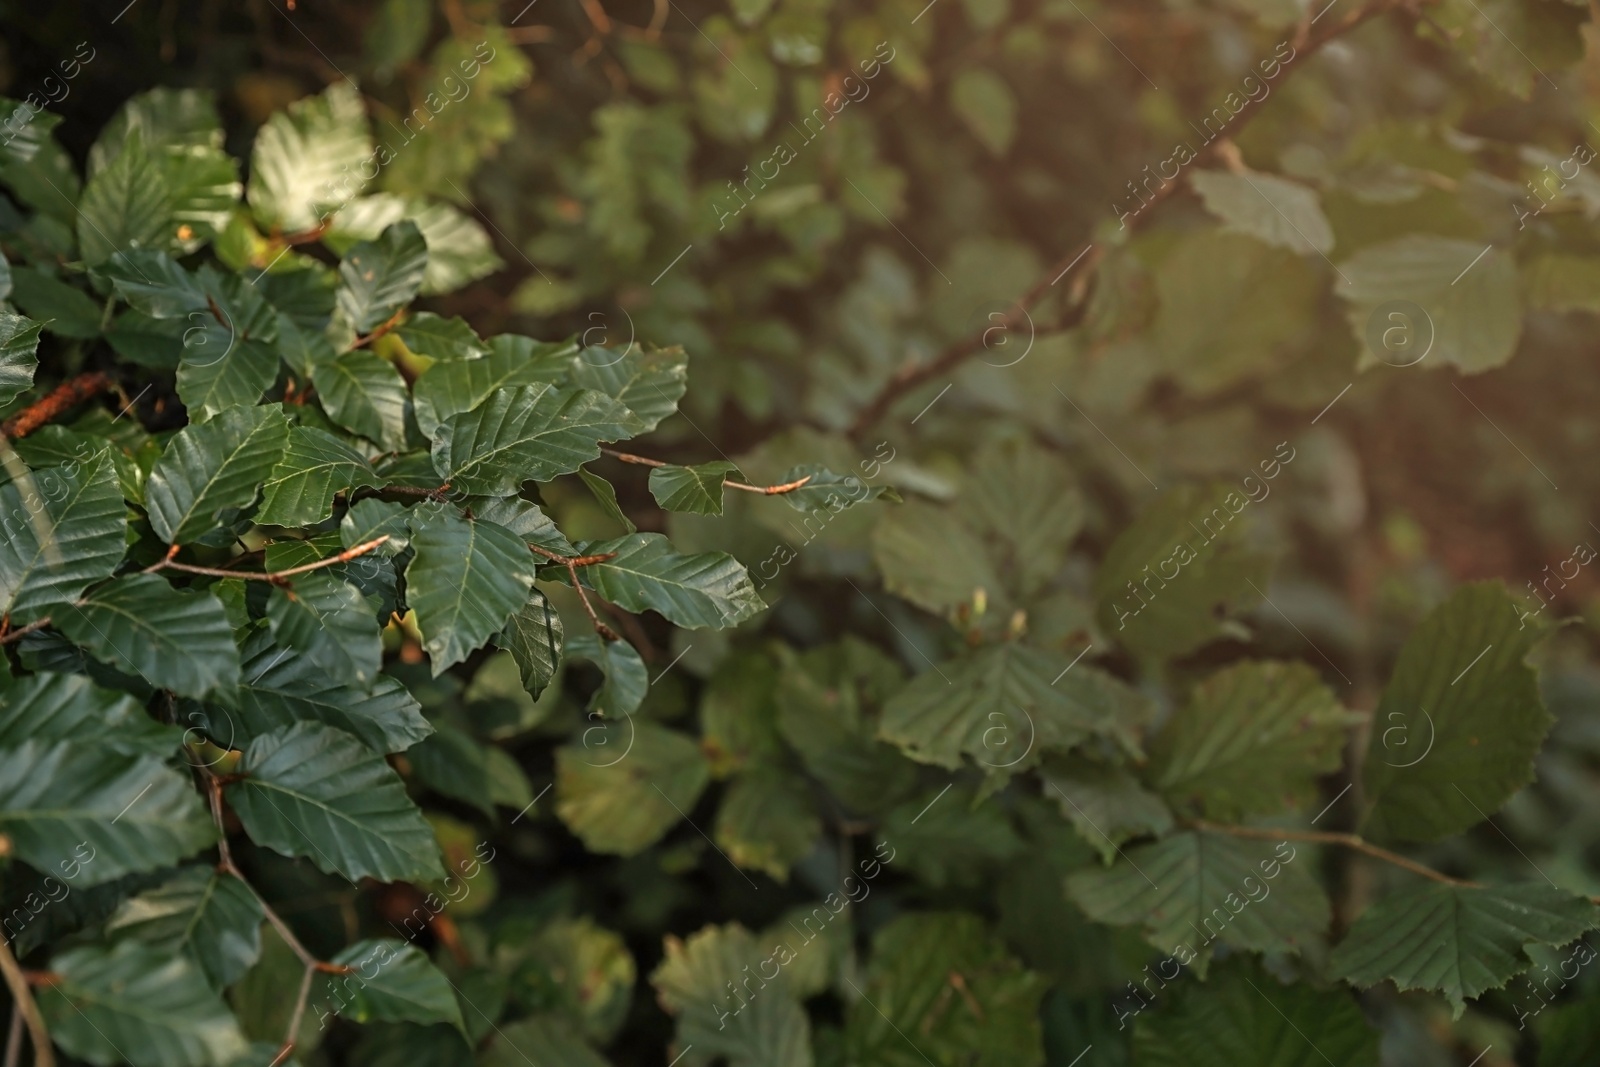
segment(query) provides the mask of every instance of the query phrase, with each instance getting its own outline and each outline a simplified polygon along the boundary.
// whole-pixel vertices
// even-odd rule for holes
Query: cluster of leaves
[[[668,1063],[746,1067],[913,1064],[1377,1064],[1446,1062],[1504,1048],[1562,991],[1520,1050],[1545,1067],[1594,1061],[1599,982],[1565,946],[1600,925],[1590,825],[1589,645],[1493,581],[1450,585],[1416,547],[1418,526],[1385,490],[1396,394],[1444,367],[1530,388],[1581,358],[1583,314],[1600,311],[1592,177],[1564,166],[1577,108],[1527,97],[1582,58],[1582,5],[1536,0],[1302,11],[1291,3],[1165,4],[1160,13],[1075,3],[751,0],[609,12],[586,2],[574,26],[501,25],[488,3],[429,1],[391,0],[293,20],[375,96],[340,78],[310,95],[216,65],[238,51],[199,39],[196,70],[261,125],[233,142],[203,90],[133,94],[75,162],[59,115],[38,114],[1,148],[0,415],[8,415],[0,544],[0,830],[9,846],[0,925],[59,1050],[92,1065]],[[1513,453],[1461,498],[1510,510],[1532,476]],[[1593,430],[1566,410],[1527,431],[1540,462]],[[1237,58],[1278,55],[1269,104],[1244,105]],[[1460,439],[1471,408],[1422,420],[1478,460],[1502,438]],[[1202,156],[1177,179],[1150,179],[1178,139]],[[1540,499],[1533,541],[1581,513]],[[1523,195],[1548,167],[1564,177],[1561,199]],[[643,435],[674,464],[607,447]],[[1223,106],[1227,141],[1185,125]],[[1447,474],[1399,488],[1451,497]],[[1292,558],[1269,603],[1275,548]],[[1489,819],[1516,818],[1515,852]]]

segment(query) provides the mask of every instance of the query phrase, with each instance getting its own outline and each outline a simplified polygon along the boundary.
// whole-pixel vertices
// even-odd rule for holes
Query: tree
[[[1592,636],[1557,617],[1587,592],[1588,539],[1545,565],[1590,477],[1569,455],[1593,430],[1581,371],[1598,290],[1582,94],[1588,9],[1556,0],[1134,7],[991,3],[581,5],[571,26],[476,2],[383,3],[130,22],[94,137],[58,89],[96,66],[102,42],[63,45],[48,22],[1,114],[0,505],[0,964],[14,1008],[7,1059],[109,1065],[659,1063],[743,1066],[1380,1063],[1591,1063],[1596,1047],[1588,933],[1600,925],[1588,822]],[[198,87],[174,88],[157,56],[193,53]]]

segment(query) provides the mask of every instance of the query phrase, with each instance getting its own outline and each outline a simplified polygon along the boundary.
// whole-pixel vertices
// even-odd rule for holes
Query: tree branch
[[[933,379],[944,376],[973,355],[985,349],[984,337],[998,326],[994,325],[954,342],[929,361],[900,368],[858,413],[847,431],[851,437],[859,437],[884,417],[892,405],[908,392]],[[1027,310],[1070,273],[1069,289],[1099,266],[1106,246],[1095,242],[1086,253],[1078,252],[1057,262],[1006,312],[997,328],[1011,329],[1025,324]],[[1370,0],[1366,4],[1331,22],[1322,31],[1312,34],[1309,22],[1303,22],[1295,32],[1293,61],[1300,63],[1336,38],[1380,14],[1408,7],[1413,0]],[[1164,181],[1128,222],[1131,229],[1149,217],[1149,210],[1172,196],[1183,185],[1181,178]],[[1231,121],[1229,138],[1236,137],[1241,127],[1251,120],[1269,96],[1249,99]],[[1064,330],[1078,324],[1087,304],[1080,298],[1069,308],[1061,325]],[[1217,155],[1220,140],[1203,147],[1189,166],[1200,164]]]
[[[111,378],[103,372],[94,371],[81,374],[59,385],[49,393],[0,425],[0,432],[10,439],[17,439],[30,434],[78,404],[111,386]]]
[[[813,475],[808,475],[793,482],[771,486],[757,486],[726,479],[723,483],[725,487],[767,495],[775,495],[791,492],[804,486],[812,480]],[[608,448],[601,446],[601,452],[625,463],[645,466],[651,468],[659,468],[673,465],[663,461]]]
[[[346,351],[354,351],[387,334],[399,325],[405,315],[406,309],[402,308],[394,313],[390,318],[378,326],[369,334],[357,337]]]
[[[15,1005],[28,1029],[34,1048],[34,1067],[55,1067],[53,1048],[46,1026],[33,997],[27,980],[8,942],[4,937],[0,937],[0,968]]]
[[[601,563],[616,557],[617,553],[608,553],[588,556],[568,557],[536,545],[528,544],[531,551],[565,567],[582,605],[596,632],[606,640],[620,640],[620,635],[600,620],[589,598],[588,593],[580,583],[577,572],[578,567]]]
[[[143,573],[171,570],[213,577],[265,581],[280,585],[293,576],[346,562],[373,550],[389,540],[391,536],[386,534],[326,558],[275,572],[243,572],[221,568],[206,567],[176,562],[174,557],[181,546],[173,545],[164,559],[145,569]]]

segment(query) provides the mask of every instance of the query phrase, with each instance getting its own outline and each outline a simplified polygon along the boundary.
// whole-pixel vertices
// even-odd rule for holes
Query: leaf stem
[[[145,569],[143,573],[151,573],[163,570],[176,570],[181,572],[221,578],[232,578],[280,583],[293,576],[349,561],[373,550],[389,540],[391,535],[386,534],[326,558],[279,571],[267,572],[248,572],[200,566],[176,562],[174,557],[180,546],[173,545],[164,559]]]
[[[27,625],[5,633],[0,638],[0,645],[10,644],[33,632],[50,625],[51,619],[47,616]]]
[[[1356,834],[1336,831],[1318,831],[1217,824],[1199,820],[1190,823],[1195,829],[1243,838],[1263,840],[1292,840],[1343,846],[1399,867],[1412,873],[1434,881],[1462,888],[1482,888],[1481,883],[1455,878],[1400,855],[1372,844]]]
[[[31,992],[27,979],[11,949],[10,944],[4,937],[0,937],[0,971],[11,994],[16,1010],[20,1012],[34,1046],[34,1067],[55,1067],[53,1048],[46,1026]]]
[[[400,308],[389,319],[379,325],[370,333],[364,336],[358,336],[347,351],[354,351],[387,334],[399,325],[405,314],[405,308]]]
[[[729,488],[768,495],[773,495],[791,492],[804,486],[812,480],[813,475],[808,475],[793,482],[771,486],[757,486],[726,479],[723,484]],[[660,468],[672,465],[663,461],[635,454],[623,452],[601,446],[601,452],[622,462],[654,468]]]

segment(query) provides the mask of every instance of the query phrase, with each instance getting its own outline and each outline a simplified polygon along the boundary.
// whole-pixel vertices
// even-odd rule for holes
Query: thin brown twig
[[[375,328],[369,334],[357,337],[352,343],[347,351],[354,351],[386,335],[398,326],[405,316],[406,308],[400,308],[390,318]]]
[[[847,431],[851,437],[859,437],[874,426],[904,394],[929,381],[943,376],[985,348],[985,337],[997,327],[993,325],[953,342],[931,360],[901,367],[860,410]],[[1103,259],[1104,243],[1094,243],[1087,253],[1074,251],[1052,266],[1005,314],[999,325],[1007,329],[1024,325],[1028,310],[1070,273],[1069,290],[1092,273]],[[1296,61],[1303,63],[1305,56],[1316,52],[1336,38],[1376,16],[1407,7],[1409,0],[1372,0],[1338,19],[1316,34],[1310,34],[1308,23],[1296,37]],[[1126,224],[1132,229],[1150,217],[1149,209],[1168,199],[1185,184],[1181,179],[1164,181]],[[1230,136],[1237,137],[1240,128],[1251,120],[1268,97],[1251,98],[1232,118]],[[1063,316],[1062,330],[1075,326],[1085,312],[1086,302],[1079,296]],[[1193,163],[1203,162],[1215,155],[1216,143],[1202,148]]]
[[[80,403],[111,386],[111,379],[105,372],[92,371],[80,374],[64,382],[25,409],[0,424],[0,433],[11,439],[17,439],[28,435]]]
[[[28,980],[5,938],[0,936],[0,971],[28,1030],[34,1047],[34,1067],[55,1067],[53,1048],[48,1031],[30,990]]]
[[[766,495],[773,495],[791,492],[804,486],[812,480],[812,474],[785,484],[769,486],[757,486],[726,479],[722,482],[726,487]],[[608,448],[601,446],[601,452],[625,463],[644,466],[654,469],[673,465],[664,461]]]
[[[33,632],[50,625],[51,619],[47,616],[17,629],[9,631],[0,637],[0,646],[12,643]]]
[[[1461,888],[1482,888],[1481,884],[1447,875],[1408,858],[1372,844],[1356,834],[1343,832],[1301,830],[1219,824],[1196,820],[1190,824],[1198,830],[1257,840],[1292,840],[1315,843],[1339,845],[1394,865],[1427,879]]]
[[[25,1025],[19,1006],[14,1001],[10,1025],[7,1036],[4,1063],[4,1067],[19,1067],[23,1033]]]
[[[267,572],[245,572],[220,568],[206,567],[176,562],[174,557],[180,546],[173,545],[164,559],[146,568],[143,573],[151,573],[163,570],[171,570],[213,577],[265,581],[277,584],[297,575],[349,561],[371,551],[389,540],[391,535],[386,534],[326,558],[279,571]]]
[[[529,544],[528,548],[536,554],[565,567],[582,605],[596,632],[607,640],[620,640],[620,636],[600,619],[578,577],[577,567],[605,562],[616,557],[616,553],[571,557],[554,552],[537,545]]]

